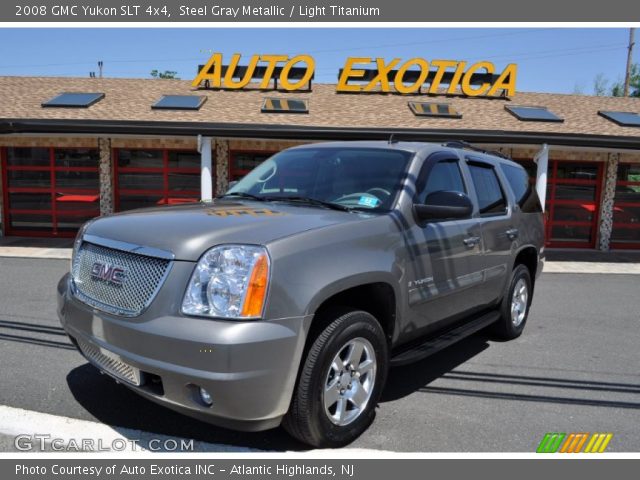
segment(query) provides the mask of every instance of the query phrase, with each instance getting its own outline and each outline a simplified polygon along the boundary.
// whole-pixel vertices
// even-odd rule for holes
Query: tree
[[[594,95],[599,96],[606,96],[608,93],[608,85],[609,81],[608,80],[603,73],[599,73],[595,78],[593,87]]]
[[[160,70],[155,69],[150,72],[151,77],[158,79],[179,79],[179,77],[177,77],[177,72],[175,71],[170,71],[166,70],[163,72],[158,71]]]
[[[631,65],[629,88],[629,97],[640,97],[640,64],[636,63]],[[611,95],[617,97],[622,97],[624,93],[624,85],[621,79],[612,86]]]

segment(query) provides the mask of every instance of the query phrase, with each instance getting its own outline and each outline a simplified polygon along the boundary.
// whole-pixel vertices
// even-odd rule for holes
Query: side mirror
[[[426,198],[424,204],[414,204],[414,211],[418,220],[423,221],[434,221],[469,218],[473,211],[473,204],[470,198],[464,193],[455,191],[439,191],[429,194]]]

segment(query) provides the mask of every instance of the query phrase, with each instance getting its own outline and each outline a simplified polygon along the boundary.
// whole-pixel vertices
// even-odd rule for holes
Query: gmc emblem
[[[95,262],[92,266],[91,271],[91,277],[97,280],[119,286],[123,284],[126,279],[126,270],[122,267],[99,262]]]

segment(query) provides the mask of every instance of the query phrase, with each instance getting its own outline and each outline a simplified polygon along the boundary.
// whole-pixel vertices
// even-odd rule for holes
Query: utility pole
[[[99,78],[103,78],[103,61],[98,61],[99,73]]]
[[[632,57],[634,44],[634,40],[635,28],[630,28],[629,42],[628,51],[628,55],[625,76],[624,87],[624,91],[623,96],[626,97],[629,95],[630,78],[632,62]]]

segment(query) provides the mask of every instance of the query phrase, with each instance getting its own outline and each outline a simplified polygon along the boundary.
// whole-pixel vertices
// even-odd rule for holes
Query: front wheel
[[[364,311],[341,311],[329,318],[329,323],[316,338],[307,353],[294,394],[291,406],[283,422],[284,428],[298,440],[316,447],[340,447],[353,441],[368,428],[375,416],[375,409],[385,383],[388,364],[388,349],[384,333],[376,318]]]

